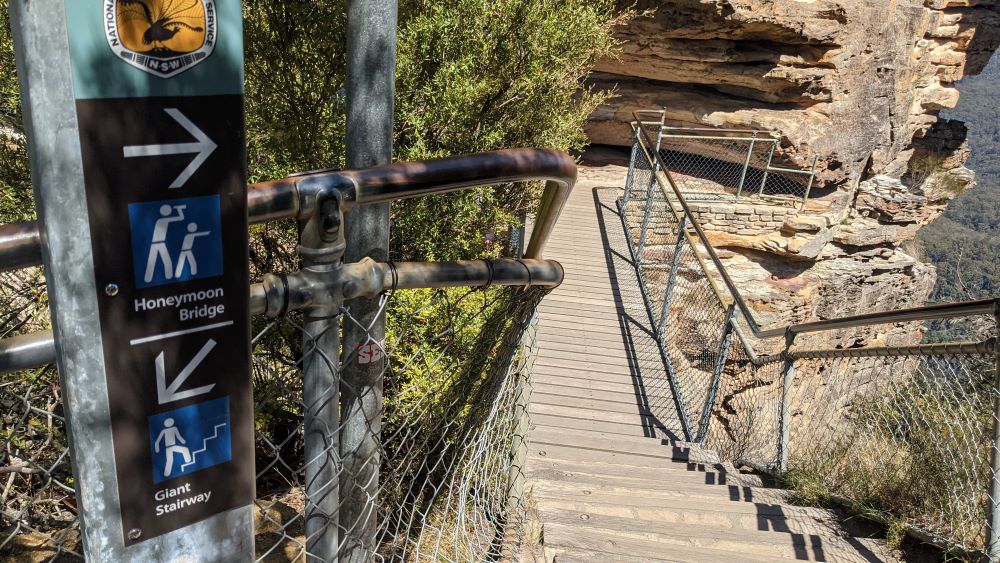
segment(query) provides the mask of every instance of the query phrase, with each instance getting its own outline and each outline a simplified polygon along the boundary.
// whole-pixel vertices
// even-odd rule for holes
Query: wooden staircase
[[[546,562],[663,561],[893,561],[896,557],[881,541],[849,536],[841,524],[842,516],[830,510],[795,506],[790,492],[772,486],[758,476],[739,472],[729,464],[720,462],[712,452],[685,442],[543,426],[534,427],[528,468],[529,498],[541,528],[541,547]]]
[[[639,289],[614,202],[624,181],[624,169],[585,169],[555,232],[546,254],[564,264],[567,281],[544,299],[539,311],[538,353],[534,369],[526,485],[531,518],[521,561],[534,563],[688,561],[892,561],[898,557],[880,541],[852,536],[842,524],[842,517],[833,511],[794,505],[791,493],[754,474],[742,473],[712,452],[683,441],[675,405]]]

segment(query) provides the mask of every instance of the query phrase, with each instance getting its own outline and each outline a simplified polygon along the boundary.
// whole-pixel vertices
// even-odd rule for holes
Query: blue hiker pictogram
[[[228,397],[217,399],[159,414],[149,417],[149,432],[152,454],[154,483],[190,474],[203,469],[232,460],[230,429],[229,402]]]
[[[129,210],[136,286],[142,288],[220,275],[223,273],[221,236],[220,199],[218,195],[211,196],[129,204]]]

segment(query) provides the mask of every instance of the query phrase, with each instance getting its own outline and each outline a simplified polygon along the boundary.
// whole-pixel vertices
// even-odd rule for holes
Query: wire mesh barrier
[[[363,561],[483,561],[516,555],[523,510],[521,488],[531,361],[534,356],[534,311],[545,290],[491,289],[401,290],[382,299],[389,316],[389,336],[384,348],[373,341],[361,361],[377,361],[385,365],[384,416],[367,422],[371,433],[378,432],[378,419],[382,419],[380,450],[367,463],[379,469],[377,489],[360,511],[358,526],[377,525],[376,544],[361,546]],[[78,518],[57,378],[53,367],[8,375],[0,388],[6,460],[2,468],[3,531],[1,551],[38,561],[81,556]],[[257,496],[255,511],[257,554],[260,561],[296,561],[306,556],[305,496],[307,465],[327,462],[304,459],[304,405],[301,367],[309,356],[337,367],[341,360],[302,345],[303,321],[290,317],[265,323],[255,337],[253,381],[255,401]],[[366,485],[343,473],[342,454],[332,443],[330,454],[336,481],[323,484],[331,492]],[[359,362],[359,351],[344,355],[346,362]],[[348,526],[340,522],[340,537],[350,537]],[[348,309],[342,310],[342,322],[354,322]]]
[[[559,264],[538,258],[573,183],[575,171],[571,158],[547,151],[520,150],[482,155],[327,174],[330,192],[296,194],[315,205],[309,220],[296,227],[255,227],[251,255],[256,283],[251,287],[253,420],[256,499],[252,508],[255,554],[258,561],[473,561],[518,560],[525,510],[523,492],[531,369],[535,348],[535,311],[542,297],[563,278]],[[549,178],[524,258],[436,263],[377,263],[371,260],[320,268],[309,265],[320,254],[308,244],[320,241],[335,260],[342,260],[343,237],[313,238],[308,233],[318,225],[327,236],[343,223],[342,201],[364,199],[369,185],[378,185],[379,197],[391,198],[391,181],[409,197],[473,185],[490,185],[494,177],[507,180]],[[17,337],[0,341],[0,398],[5,455],[0,467],[0,554],[41,561],[82,558],[87,549],[79,505],[59,375],[53,367],[25,356]],[[5,336],[25,333],[44,348],[52,344],[52,333],[32,332],[47,325],[41,272],[38,268],[5,275],[9,316]],[[316,186],[316,178],[301,177],[251,188],[252,198],[269,203],[268,190],[282,192]],[[377,314],[362,318],[357,308],[362,297],[376,300]],[[299,254],[304,268],[281,276],[265,272],[295,269]],[[304,204],[288,212],[267,208],[273,218],[288,217]],[[351,186],[341,176],[368,173]],[[384,336],[376,319],[386,318]],[[357,343],[345,336],[360,332]]]
[[[4,440],[0,463],[0,555],[11,548],[15,541],[30,549],[49,556],[78,555],[73,549],[80,539],[72,472],[66,439],[65,417],[62,407],[62,395],[56,371],[52,366],[43,366],[32,370],[13,374],[0,374],[0,436]],[[40,267],[0,274],[0,292],[3,302],[0,336],[6,338],[45,329],[48,323],[48,316],[44,278]]]
[[[929,307],[762,330],[708,241],[667,158],[655,146],[660,124],[638,124],[628,182],[618,205],[629,248],[683,424],[685,437],[717,451],[725,460],[781,476],[807,499],[838,498],[878,518],[903,523],[919,537],[968,551],[983,550],[996,556],[1000,475],[997,470],[996,414],[1000,399],[997,388],[997,301],[988,301]],[[954,330],[943,337],[927,330],[941,319],[951,319],[976,328],[956,339]]]
[[[652,134],[655,128],[656,148],[666,168],[689,200],[748,199],[787,205],[803,205],[810,196],[814,182],[818,156],[814,157],[811,168],[805,169],[777,165],[775,159],[780,139],[769,132],[749,130],[680,127],[666,126],[662,120],[664,113],[659,111],[658,120],[642,122]],[[640,112],[647,117],[657,112]]]
[[[344,362],[384,361],[384,410],[365,421],[366,431],[380,436],[380,448],[359,466],[377,468],[379,472],[344,473],[343,452],[331,445],[334,482],[325,484],[330,495],[340,494],[341,515],[352,489],[364,491],[365,506],[354,507],[355,521],[338,523],[340,538],[351,537],[351,527],[376,529],[374,544],[355,546],[357,561],[488,561],[516,551],[522,499],[518,491],[529,379],[534,342],[532,318],[542,290],[497,289],[407,290],[384,298],[389,334],[384,349],[378,342],[346,354]],[[258,489],[257,514],[257,547],[260,560],[293,560],[305,554],[308,541],[304,515],[307,466],[327,461],[304,459],[304,409],[299,371],[310,355],[317,361],[339,363],[316,350],[301,349],[302,324],[287,319],[266,325],[256,338],[254,383],[256,400]],[[341,312],[342,323],[355,322],[348,308]]]

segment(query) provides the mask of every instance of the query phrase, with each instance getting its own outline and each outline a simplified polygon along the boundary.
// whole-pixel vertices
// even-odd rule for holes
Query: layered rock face
[[[765,130],[780,136],[775,155],[776,165],[808,167],[818,155],[815,196],[801,212],[752,198],[737,203],[702,205],[697,211],[716,246],[724,249],[730,270],[767,320],[793,322],[922,304],[934,286],[934,267],[920,263],[901,248],[920,228],[938,216],[950,199],[973,183],[974,175],[963,166],[968,155],[963,124],[938,120],[938,112],[959,103],[955,81],[982,70],[1000,43],[1000,4],[989,0],[641,0],[636,8],[650,11],[618,31],[624,50],[618,59],[601,61],[590,81],[596,86],[616,89],[616,97],[592,115],[588,130],[592,143],[627,146],[630,142],[632,111],[663,108],[669,125]]]

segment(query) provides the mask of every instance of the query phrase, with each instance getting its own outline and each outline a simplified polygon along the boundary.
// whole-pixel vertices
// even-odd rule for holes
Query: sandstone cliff
[[[808,166],[818,156],[817,188],[813,200],[802,213],[756,201],[702,204],[698,209],[714,243],[723,248],[732,272],[763,315],[773,321],[798,321],[923,303],[934,284],[934,270],[901,249],[917,230],[940,214],[950,198],[972,184],[974,175],[963,166],[968,155],[964,124],[939,120],[937,113],[958,103],[957,80],[981,71],[1000,43],[1000,4],[990,0],[641,0],[636,7],[651,12],[618,31],[624,50],[618,59],[601,61],[590,81],[598,87],[616,87],[617,96],[593,114],[587,130],[594,144],[628,145],[632,110],[665,108],[667,121],[674,125],[764,129],[780,136],[776,158],[789,165]]]

